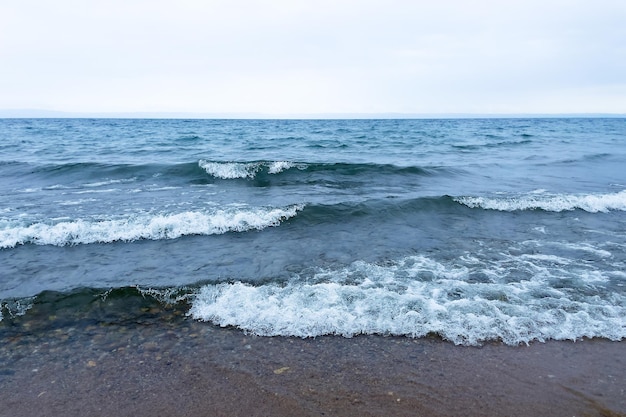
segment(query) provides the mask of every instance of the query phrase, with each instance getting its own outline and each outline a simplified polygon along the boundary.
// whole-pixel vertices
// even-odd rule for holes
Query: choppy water
[[[147,296],[165,303],[185,303],[189,317],[262,335],[389,334],[419,337],[432,333],[458,344],[479,344],[489,339],[514,344],[537,340],[601,337],[619,341],[626,336],[626,119],[296,120],[165,120],[5,119],[0,121],[0,315],[4,323],[43,304],[54,311],[61,299],[70,300],[79,308],[90,301],[117,297],[113,308],[123,309],[124,301]]]

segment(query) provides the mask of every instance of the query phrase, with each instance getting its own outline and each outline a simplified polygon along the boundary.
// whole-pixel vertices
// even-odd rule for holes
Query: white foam
[[[256,163],[240,163],[212,162],[203,160],[199,160],[199,166],[202,168],[209,174],[217,178],[226,179],[249,178],[253,178],[258,170],[260,169],[260,165]]]
[[[52,224],[37,223],[26,226],[2,222],[0,232],[0,248],[10,248],[22,244],[55,245],[59,246],[76,244],[105,243],[117,241],[132,241],[142,239],[173,239],[186,235],[203,235],[222,234],[228,232],[241,232],[255,229],[259,230],[271,226],[277,226],[284,220],[295,216],[304,206],[296,205],[283,208],[232,208],[208,212],[192,211],[175,214],[137,215],[121,219],[101,220],[87,220],[63,221]]]
[[[303,170],[305,166],[301,164],[298,165],[288,161],[260,162],[241,163],[233,162],[214,162],[203,160],[199,160],[199,166],[205,170],[208,174],[222,179],[254,178],[261,169],[266,168],[269,174],[277,174],[294,167]]]
[[[144,297],[148,296],[153,298],[164,304],[173,305],[188,300],[191,292],[191,288],[183,286],[184,287],[160,288],[143,288],[136,286],[137,291]]]
[[[115,184],[121,184],[130,183],[136,181],[136,177],[132,177],[134,178],[122,179],[108,179],[103,181],[91,183],[86,183],[82,185],[85,187],[98,187]]]
[[[554,195],[542,193],[539,194],[533,193],[525,195],[512,197],[498,197],[494,198],[482,197],[460,197],[454,199],[456,201],[471,208],[478,208],[503,211],[535,210],[538,209],[555,212],[568,211],[579,209],[593,213],[615,211],[626,211],[626,190],[617,193],[601,194],[575,195],[570,194]]]
[[[92,189],[80,191],[76,191],[70,193],[72,194],[78,195],[85,194],[106,193],[112,193],[121,191],[119,190],[121,189],[114,188],[107,188],[109,189],[104,189],[100,190]]]
[[[33,307],[34,297],[27,297],[27,298],[12,300],[0,301],[0,322],[3,318],[3,311],[5,311],[9,316],[14,317],[24,315],[27,311]]]
[[[273,283],[258,285],[240,282],[214,284],[203,286],[194,299],[189,313],[192,317],[222,326],[235,326],[257,335],[311,337],[330,334],[348,337],[360,334],[402,335],[419,338],[433,332],[456,344],[478,345],[487,340],[499,340],[512,345],[538,340],[575,340],[585,337],[602,337],[618,341],[626,336],[626,297],[615,294],[609,302],[597,296],[572,295],[565,289],[550,288],[544,279],[546,274],[538,271],[533,279],[510,283],[472,283],[465,280],[472,270],[462,265],[446,265],[418,256],[404,259],[394,264],[383,266],[357,262],[341,270],[320,272],[310,279],[294,278],[284,285]],[[530,260],[520,260],[519,267],[524,267]]]
[[[57,184],[58,185],[54,185],[43,187],[33,187],[15,190],[18,192],[23,193],[32,193],[41,192],[42,190],[46,191],[61,190],[68,190],[73,188],[75,188],[70,186]]]
[[[48,186],[42,189],[46,190],[50,190],[65,189],[70,189],[71,187],[64,185],[58,184],[56,185]]]
[[[268,172],[271,174],[277,174],[281,172],[289,169],[295,166],[296,165],[291,162],[285,161],[276,161],[278,162],[273,162],[269,163],[268,168]]]
[[[566,265],[571,262],[567,259],[553,255],[537,254],[524,254],[520,256],[520,259],[524,259],[531,260],[547,262],[555,264],[559,264]]]
[[[175,186],[164,186],[160,187],[151,187],[150,186],[149,191],[165,191],[181,189],[183,187]],[[134,191],[136,190],[131,190]]]
[[[68,206],[81,205],[81,204],[97,202],[99,200],[92,198],[88,198],[86,199],[82,199],[66,201],[54,202],[60,206]]]
[[[570,243],[562,243],[559,245],[570,249],[577,250],[593,254],[601,258],[607,258],[612,256],[611,252],[607,251],[603,249],[599,249],[587,243],[578,243],[574,244]]]

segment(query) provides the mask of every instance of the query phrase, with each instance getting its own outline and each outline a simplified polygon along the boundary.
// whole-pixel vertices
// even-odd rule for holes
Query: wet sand
[[[527,346],[512,347],[494,343],[479,347],[459,347],[435,338],[413,339],[399,337],[361,336],[352,338],[326,337],[311,339],[253,337],[235,329],[224,329],[193,321],[175,312],[167,318],[116,323],[106,321],[65,323],[41,328],[26,320],[0,323],[0,415],[16,417],[53,416],[462,416],[626,416],[626,343],[601,340],[537,343]]]

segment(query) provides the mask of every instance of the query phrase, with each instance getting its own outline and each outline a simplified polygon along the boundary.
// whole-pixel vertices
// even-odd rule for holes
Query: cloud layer
[[[119,1],[26,0],[0,4],[0,108],[37,108],[68,111],[108,112],[117,111],[256,112],[271,114],[353,112],[458,113],[542,113],[593,112],[626,113],[626,4],[622,1],[477,1],[444,0],[440,2],[390,1],[328,1],[306,2],[272,1]]]

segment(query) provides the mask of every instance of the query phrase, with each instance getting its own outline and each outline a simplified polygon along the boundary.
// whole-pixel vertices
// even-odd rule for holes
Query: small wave
[[[12,175],[34,176],[56,185],[47,185],[42,189],[52,189],[52,187],[72,188],[81,187],[99,187],[114,184],[127,184],[161,176],[168,178],[176,178],[197,179],[202,177],[203,170],[199,169],[197,162],[172,164],[149,163],[145,164],[129,164],[125,163],[111,164],[86,162],[82,163],[50,164],[33,165],[23,163],[18,166],[19,170]]]
[[[88,198],[86,199],[71,200],[60,202],[57,204],[60,206],[75,206],[87,203],[91,203],[99,201],[98,200],[94,198]]]
[[[45,183],[39,187],[29,187],[21,192],[37,192],[41,190],[80,188],[98,188],[106,186],[121,184],[139,183],[157,178],[167,181],[184,181],[188,183],[205,183],[210,180],[207,175],[216,179],[259,179],[263,180],[286,173],[304,173],[315,178],[321,174],[328,174],[328,178],[343,176],[353,178],[359,176],[379,177],[391,175],[416,176],[459,175],[459,170],[435,166],[429,167],[407,166],[399,166],[388,164],[328,162],[295,162],[286,160],[230,162],[203,160],[198,161],[169,164],[151,163],[135,165],[127,164],[80,163],[35,165],[25,164],[19,165],[23,175],[39,177]],[[297,177],[282,177],[292,179]]]
[[[176,312],[175,316],[183,317],[188,308],[187,300],[198,290],[194,287],[144,288],[137,286],[132,287],[98,288],[81,287],[62,292],[54,291],[43,291],[35,296],[18,299],[0,300],[0,321],[4,320],[9,321],[23,315],[34,317],[46,317],[45,320],[28,320],[30,331],[41,329],[49,330],[65,326],[69,323],[76,325],[77,321],[106,323],[145,322],[151,320],[158,320],[164,314],[170,314]],[[101,313],[106,310],[105,316]]]
[[[190,134],[184,134],[179,137],[178,140],[185,141],[198,141],[203,139],[202,137],[198,135],[193,133],[188,133]]]
[[[104,179],[106,180],[96,182],[88,183],[83,184],[83,187],[89,187],[89,188],[105,186],[115,184],[124,184],[134,182],[138,179],[135,177],[132,178],[124,179]]]
[[[578,209],[593,213],[615,211],[626,211],[626,190],[617,193],[601,194],[575,195],[557,195],[534,193],[529,195],[525,195],[512,197],[460,197],[454,198],[455,201],[471,208],[480,208],[490,210],[507,211],[540,210],[555,212],[568,211],[572,211]]]
[[[262,229],[273,226],[277,226],[283,221],[295,216],[304,207],[298,204],[284,208],[243,208],[220,210],[208,213],[193,211],[174,214],[140,215],[124,219],[100,220],[85,220],[65,221],[54,224],[38,223],[26,226],[5,224],[0,232],[0,248],[9,248],[25,244],[50,245],[60,246],[77,244],[108,243],[119,241],[174,239],[187,235],[209,235]]]
[[[481,150],[485,148],[495,148],[493,149],[508,147],[518,146],[531,144],[533,142],[529,139],[533,135],[519,135],[526,139],[518,140],[510,140],[490,141],[477,143],[455,144],[451,144],[451,147],[463,151],[468,151]],[[493,136],[487,135],[488,139],[495,139],[499,136]]]
[[[378,176],[383,175],[407,175],[430,176],[442,174],[459,174],[458,170],[453,170],[441,167],[396,166],[389,164],[377,164],[327,163],[307,163],[301,162],[279,161],[235,162],[221,162],[201,160],[197,164],[211,176],[222,179],[253,179],[262,174],[268,174],[273,175],[288,171],[293,168],[310,173],[326,173],[345,176],[368,175]]]
[[[22,193],[33,193],[40,192],[41,190],[41,188],[23,188],[25,189],[20,189],[16,190],[17,192]]]
[[[270,174],[277,174],[294,167],[301,169],[305,169],[307,165],[301,164],[296,164],[288,161],[256,162],[216,162],[200,160],[198,164],[202,168],[210,175],[222,179],[237,179],[254,178],[259,171],[266,170]]]
[[[358,262],[342,270],[322,271],[309,279],[290,280],[287,284],[269,283],[258,285],[240,282],[211,284],[203,286],[193,301],[189,316],[223,326],[234,326],[257,335],[311,337],[331,334],[349,337],[361,334],[376,334],[421,337],[434,333],[456,344],[479,345],[488,340],[500,340],[507,344],[516,345],[537,340],[575,340],[585,337],[602,337],[617,341],[626,337],[624,297],[616,294],[609,301],[595,295],[568,294],[567,289],[552,288],[541,278],[505,283],[492,281],[473,283],[467,279],[471,271],[467,266],[446,265],[422,256],[413,256],[389,265],[380,265]],[[535,268],[546,259],[527,259],[518,260],[519,267],[529,264]]]

